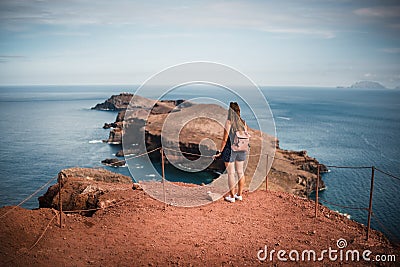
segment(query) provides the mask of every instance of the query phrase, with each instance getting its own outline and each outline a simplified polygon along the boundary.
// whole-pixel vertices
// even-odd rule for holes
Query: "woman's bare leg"
[[[230,196],[233,197],[234,197],[235,192],[235,166],[233,162],[225,162],[225,166],[228,174],[228,184],[230,191]]]
[[[239,179],[238,186],[238,196],[241,196],[243,192],[243,190],[245,183],[244,170],[243,172],[244,165],[244,161],[235,161],[235,165],[237,174]]]

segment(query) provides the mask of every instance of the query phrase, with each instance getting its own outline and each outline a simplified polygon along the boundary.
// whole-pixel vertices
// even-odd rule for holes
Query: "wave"
[[[94,144],[99,143],[103,143],[103,140],[91,140],[87,143]]]
[[[105,166],[116,168],[124,168],[129,166],[126,164],[122,165],[118,165],[112,164],[104,163]]]
[[[365,134],[362,134],[360,135],[364,142],[368,145],[379,151],[380,151],[378,147],[369,141],[364,135]]]
[[[341,215],[347,217],[345,218],[351,219],[351,215],[347,213],[343,213],[337,210],[333,210],[336,212]]]
[[[290,120],[292,119],[288,117],[278,116],[276,117],[283,120]]]
[[[148,174],[144,176],[148,177],[156,177],[156,175],[154,174]]]

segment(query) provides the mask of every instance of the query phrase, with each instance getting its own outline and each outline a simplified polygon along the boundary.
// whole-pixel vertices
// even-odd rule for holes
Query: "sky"
[[[400,1],[340,0],[246,1],[111,1],[107,0],[93,1],[83,0],[41,1],[0,0],[0,85],[83,84],[141,84],[151,76],[168,67],[185,62],[200,61],[218,62],[235,68],[249,77],[259,86],[348,86],[359,80],[377,81],[389,88],[400,86]]]

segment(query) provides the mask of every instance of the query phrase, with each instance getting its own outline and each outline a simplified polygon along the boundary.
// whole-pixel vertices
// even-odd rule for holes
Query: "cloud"
[[[116,24],[128,24],[135,20],[137,13],[141,12],[143,6],[131,1],[121,1],[117,4],[107,1],[96,1],[96,5],[89,1],[70,0],[68,1],[24,1],[2,0],[0,3],[0,19],[2,26],[6,25],[25,24],[54,25],[74,26],[75,25],[93,25]]]
[[[392,54],[396,54],[400,53],[400,47],[395,47],[397,48],[384,48],[380,50],[383,52]]]
[[[150,34],[140,34],[136,35],[136,37],[146,39],[160,39],[177,38],[188,38],[193,37],[196,35],[189,33],[168,33],[152,34],[148,33]],[[123,38],[130,39],[130,36],[120,36]]]
[[[386,18],[395,18],[400,17],[400,6],[382,6],[378,7],[372,7],[356,9],[354,12],[356,15],[369,17]]]
[[[20,59],[25,59],[26,57],[27,56],[19,55],[0,55],[0,63],[4,63],[17,59],[17,60]]]
[[[214,2],[204,3],[200,6],[189,8],[185,7],[185,12],[173,13],[175,12],[165,12],[158,18],[167,23],[171,23],[175,25],[182,25],[200,28],[205,27],[215,29],[242,30],[261,31],[259,32],[278,34],[289,36],[297,36],[301,35],[310,36],[312,35],[318,38],[330,39],[336,37],[335,33],[338,29],[332,30],[332,25],[327,26],[324,22],[325,15],[318,11],[304,9],[302,5],[295,3],[291,4],[286,2],[280,4],[263,2],[228,1],[229,2]]]
[[[175,5],[171,6],[162,2],[145,2],[123,0],[115,2],[103,0],[96,1],[96,5],[89,1],[72,0],[68,1],[21,1],[1,0],[0,5],[0,27],[13,31],[27,31],[36,25],[46,25],[63,27],[96,26],[113,26],[120,27],[129,26],[138,28],[149,27],[176,27],[188,29],[229,29],[240,30],[245,29],[287,35],[311,35],[325,39],[334,38],[337,29],[333,30],[334,26],[323,23],[332,18],[331,14],[324,14],[321,9],[314,8],[310,9],[304,8],[303,4],[296,1],[292,2],[275,3],[252,1],[218,1],[188,2],[183,5]],[[336,12],[334,17],[341,12]]]
[[[389,27],[394,29],[399,30],[400,28],[400,23],[396,23],[394,24],[390,24]]]
[[[0,55],[0,58],[25,58],[25,56],[19,55]]]
[[[266,29],[264,30],[265,32],[276,33],[290,34],[294,34],[311,35],[324,38],[325,39],[331,39],[336,37],[336,36],[333,31],[325,30],[321,30],[309,28],[272,28],[270,29]]]

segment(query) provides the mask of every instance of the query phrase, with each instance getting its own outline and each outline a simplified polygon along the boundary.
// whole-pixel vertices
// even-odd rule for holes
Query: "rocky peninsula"
[[[134,129],[134,137],[146,131],[146,150],[151,150],[161,146],[161,128],[167,116],[173,117],[168,123],[181,120],[188,112],[198,114],[203,110],[211,110],[208,106],[201,104],[188,103],[183,100],[175,100],[157,101],[154,105],[154,100],[141,97],[137,97],[135,102],[130,104],[134,106],[133,112],[126,116],[126,111],[133,94],[122,93],[111,97],[103,103],[97,105],[92,109],[119,111],[114,122],[106,123],[111,129],[107,143],[121,146],[123,129]],[[276,147],[273,163],[268,176],[268,190],[287,192],[306,199],[316,188],[317,170],[318,161],[314,158],[308,156],[306,151],[290,151],[279,148],[279,141],[275,138],[261,134],[253,129],[249,129],[252,135],[250,155],[245,175],[247,176],[254,175],[257,163],[257,157],[250,156],[260,152],[259,147],[264,137]],[[64,210],[90,210],[104,207],[115,202],[114,192],[119,192],[120,184],[132,183],[131,178],[101,169],[73,168],[60,171],[59,176],[63,190],[62,206]],[[222,127],[213,121],[203,118],[199,120],[191,121],[180,133],[178,142],[181,151],[196,154],[200,153],[199,143],[206,135],[217,143],[221,142]],[[45,194],[39,198],[39,207],[59,209],[59,184],[55,184],[49,188]],[[119,167],[125,165],[124,153],[132,154],[138,151],[125,151],[121,150],[116,154],[121,158],[104,159],[102,163],[109,166]],[[217,160],[208,167],[207,171],[224,172],[224,165],[222,160]],[[213,155],[215,148],[207,145],[201,149],[203,153],[208,150]],[[219,108],[223,117],[226,112],[220,107],[211,106],[213,110]],[[151,156],[155,160],[160,160],[158,152]],[[319,182],[321,191],[325,186],[322,178]],[[321,173],[327,171],[325,166],[321,164],[320,169]],[[265,190],[266,186],[265,181],[258,189]],[[84,212],[81,214],[90,216],[94,212]],[[146,111],[151,110],[149,117],[145,117]],[[171,142],[175,140],[167,135],[167,140]],[[197,158],[189,153],[188,158]],[[249,187],[249,182],[248,178],[245,184]],[[265,171],[265,166],[260,167]]]
[[[137,135],[143,134],[139,131],[145,131],[146,137],[146,150],[148,151],[161,146],[161,129],[167,117],[170,124],[183,119],[187,114],[194,113],[198,114],[207,110],[217,110],[222,116],[226,116],[226,110],[216,105],[198,104],[190,103],[183,100],[166,100],[156,101],[135,95],[135,101],[132,105],[130,114],[126,117],[126,111],[133,94],[122,93],[118,95],[114,95],[103,103],[97,105],[92,109],[101,110],[110,110],[119,111],[115,121],[105,124],[105,128],[111,128],[109,136],[106,142],[110,144],[122,144],[123,122],[126,129],[137,131]],[[267,139],[267,142],[273,142],[276,149],[272,166],[269,175],[269,189],[279,191],[289,192],[301,197],[308,197],[311,192],[315,190],[316,185],[318,160],[307,155],[307,151],[289,151],[279,147],[279,140],[271,136],[267,136],[259,131],[250,128],[251,137],[251,151],[245,175],[249,176],[254,174],[258,158],[250,156],[260,152],[259,148],[263,139]],[[194,154],[200,154],[199,144],[204,137],[208,137],[218,144],[222,141],[223,128],[214,121],[203,118],[192,121],[185,126],[180,133],[179,140],[174,140],[172,136],[162,137],[179,143],[180,151]],[[217,160],[209,166],[208,170],[220,172],[224,172],[223,160]],[[213,154],[217,148],[204,145],[202,150]],[[125,152],[129,154],[136,151],[121,151],[116,156],[123,156]],[[322,178],[319,183],[320,190],[325,188]],[[321,165],[321,173],[326,172],[326,167]],[[155,153],[154,157],[158,160],[159,154]],[[107,163],[112,163],[112,159],[107,159]],[[146,116],[148,110],[151,110],[150,115]],[[260,188],[265,189],[265,182]],[[131,140],[132,144],[138,140]],[[120,163],[120,161],[114,159],[114,161]]]

